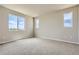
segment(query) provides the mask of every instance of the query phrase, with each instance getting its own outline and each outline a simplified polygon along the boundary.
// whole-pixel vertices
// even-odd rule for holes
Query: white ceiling
[[[76,5],[74,4],[3,4],[5,5],[1,5],[3,6],[10,9],[14,10],[19,12],[33,17],[38,16],[42,14],[47,13],[49,12],[58,10],[71,7]]]

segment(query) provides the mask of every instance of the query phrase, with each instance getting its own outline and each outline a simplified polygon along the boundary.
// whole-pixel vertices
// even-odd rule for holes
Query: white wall
[[[8,9],[0,6],[0,44],[3,43],[15,40],[23,38],[27,38],[32,37],[33,31],[33,22],[32,17],[25,15],[24,14],[25,18],[25,30],[23,31],[16,31],[10,32],[8,29],[8,15],[9,13],[13,13],[18,15],[22,15],[22,14]]]
[[[74,43],[78,43],[78,26],[79,28],[78,23],[78,17],[77,19],[78,13],[78,7],[76,6],[71,8],[70,8],[58,11],[47,13],[43,15],[39,16],[39,21],[40,19],[39,23],[40,21],[39,25],[39,29],[35,29],[36,31],[36,36],[41,38],[48,39],[56,40],[61,41],[69,42]],[[65,28],[64,25],[64,12],[70,12],[68,11],[72,11],[73,15],[73,27],[71,28]]]

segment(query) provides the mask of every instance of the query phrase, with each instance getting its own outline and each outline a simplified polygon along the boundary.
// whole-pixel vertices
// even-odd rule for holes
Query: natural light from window
[[[18,19],[18,26],[19,30],[24,30],[24,17],[19,16]]]
[[[72,27],[72,12],[68,12],[70,13],[64,13],[64,27]]]
[[[17,16],[12,14],[9,14],[9,30],[17,30]]]
[[[37,17],[35,20],[36,21],[35,24],[37,30],[39,27],[39,19]]]
[[[24,30],[24,19],[25,21],[24,17],[15,15],[13,14],[9,14],[9,19],[8,24],[10,32],[11,31]]]

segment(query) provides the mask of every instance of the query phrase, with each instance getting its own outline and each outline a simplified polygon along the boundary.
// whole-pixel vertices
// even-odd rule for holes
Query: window
[[[17,16],[12,14],[9,14],[9,23],[8,21],[9,25],[9,30],[17,30]]]
[[[70,13],[65,13],[64,16],[64,27],[72,27],[72,12],[68,12]]]
[[[24,30],[24,17],[11,14],[9,14],[9,23],[8,21],[9,25],[8,23],[9,27],[10,32],[11,31]]]
[[[19,15],[18,20],[18,29],[20,30],[24,30],[24,17],[20,17]]]
[[[36,23],[35,21],[35,26],[38,30],[39,26],[39,19],[37,18],[35,19]]]

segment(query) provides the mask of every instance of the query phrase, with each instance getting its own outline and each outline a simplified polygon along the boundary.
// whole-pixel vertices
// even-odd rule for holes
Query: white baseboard
[[[28,38],[23,38],[12,40],[7,41],[3,42],[0,43],[0,45],[12,42],[23,39],[27,39],[32,37],[26,37]]]
[[[58,41],[69,43],[75,44],[79,44],[79,43],[75,42],[72,42],[63,40],[56,38],[51,38],[39,37],[41,39],[48,39]]]

